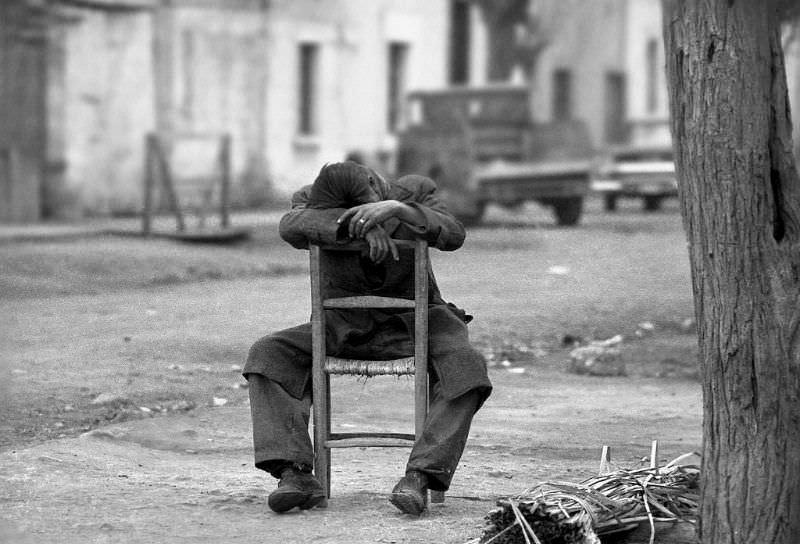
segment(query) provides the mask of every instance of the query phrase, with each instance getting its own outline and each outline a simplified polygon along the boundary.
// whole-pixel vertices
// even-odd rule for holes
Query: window
[[[647,41],[646,50],[646,109],[648,113],[656,113],[658,106],[658,73],[659,69],[658,62],[658,43],[656,39],[651,39]]]
[[[388,66],[387,129],[390,133],[399,130],[403,121],[402,115],[405,96],[406,67],[408,54],[408,44],[400,42],[394,42],[389,44],[388,59]]]
[[[449,80],[451,84],[465,84],[469,82],[469,69],[471,38],[470,13],[470,2],[466,0],[452,0],[450,17],[449,70]]]
[[[572,75],[570,71],[565,69],[555,70],[553,77],[553,119],[557,121],[572,119]]]
[[[299,49],[299,93],[298,132],[302,135],[311,135],[317,133],[317,119],[318,67],[319,45],[312,43],[302,43]]]
[[[607,72],[605,76],[605,139],[606,143],[621,143],[625,141],[627,137],[626,112],[626,82],[625,75],[620,72]]]

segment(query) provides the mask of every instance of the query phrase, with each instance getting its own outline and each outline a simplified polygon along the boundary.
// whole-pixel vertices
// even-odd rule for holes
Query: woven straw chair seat
[[[415,358],[411,357],[389,360],[369,360],[347,359],[332,357],[326,357],[325,362],[325,371],[330,374],[341,375],[352,375],[370,377],[374,376],[387,375],[401,376],[408,375],[414,375],[415,371]]]

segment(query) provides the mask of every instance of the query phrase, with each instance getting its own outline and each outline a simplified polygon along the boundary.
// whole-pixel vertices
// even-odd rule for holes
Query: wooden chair
[[[325,490],[326,498],[330,497],[331,448],[366,447],[410,447],[422,433],[428,410],[429,384],[428,373],[428,246],[424,240],[409,241],[396,239],[398,249],[413,249],[415,253],[415,300],[374,296],[359,296],[323,299],[322,287],[324,275],[323,254],[328,251],[361,251],[365,246],[364,242],[323,246],[310,244],[310,265],[312,309],[313,400],[314,472]],[[414,375],[414,434],[383,432],[331,433],[330,374],[362,376],[391,375]],[[414,356],[400,359],[375,361],[343,359],[327,356],[325,334],[325,308],[413,308],[415,312]],[[431,502],[444,502],[444,492],[431,491]]]

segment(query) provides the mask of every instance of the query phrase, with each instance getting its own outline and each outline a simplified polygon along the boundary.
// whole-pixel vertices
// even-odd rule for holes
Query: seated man
[[[292,210],[280,220],[280,235],[295,248],[307,249],[309,242],[326,243],[365,238],[368,249],[363,256],[353,252],[333,252],[328,270],[325,296],[349,296],[361,294],[413,298],[414,259],[407,251],[399,252],[392,240],[424,237],[432,247],[447,251],[461,247],[465,236],[463,227],[435,197],[436,185],[428,178],[407,175],[391,185],[370,169],[352,161],[324,165],[313,185],[303,188],[293,196]],[[311,401],[311,323],[307,323],[262,337],[252,346],[243,373],[249,382],[256,466],[281,480],[267,502],[275,512],[316,507],[324,498],[322,486],[312,474],[313,451],[308,429]],[[429,298],[429,369],[433,388],[423,436],[414,443],[404,475],[392,491],[389,501],[405,514],[420,515],[425,508],[426,489],[447,491],[464,448],[473,416],[492,391],[483,356],[469,345],[466,323],[472,318],[442,299],[434,278],[430,273]],[[326,309],[327,354],[347,358],[379,360],[413,356],[414,309]]]

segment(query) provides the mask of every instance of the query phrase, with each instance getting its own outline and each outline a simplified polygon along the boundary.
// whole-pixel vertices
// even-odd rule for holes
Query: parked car
[[[626,145],[609,149],[595,172],[591,185],[592,190],[603,195],[605,210],[616,211],[618,198],[642,198],[644,210],[654,211],[659,209],[663,199],[677,196],[677,185],[672,146],[663,146]]]
[[[581,218],[584,197],[589,194],[591,177],[591,146],[586,124],[576,120],[542,123],[533,122],[530,115],[528,90],[523,86],[496,86],[482,87],[457,87],[411,93],[409,97],[411,116],[407,126],[398,136],[397,174],[422,173],[435,179],[440,189],[441,197],[456,216],[468,225],[480,222],[488,203],[512,208],[528,201],[535,201],[552,208],[557,224],[567,226],[576,225]]]

